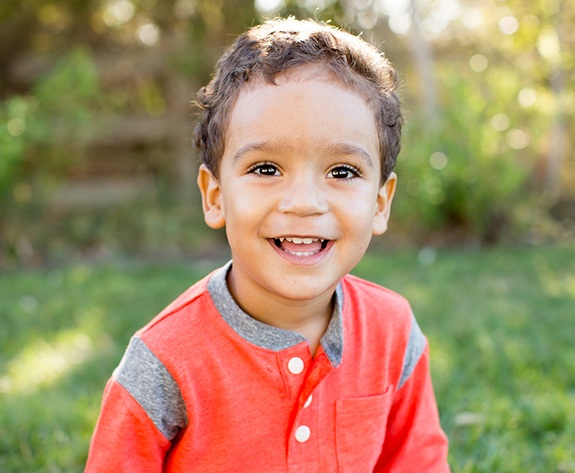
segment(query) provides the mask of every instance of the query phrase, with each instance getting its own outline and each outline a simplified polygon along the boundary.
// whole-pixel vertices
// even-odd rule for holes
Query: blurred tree
[[[55,186],[41,186],[37,178],[50,169],[51,178],[105,177],[120,172],[126,180],[143,173],[164,177],[188,205],[194,189],[195,173],[189,141],[190,128],[189,101],[196,89],[207,80],[215,60],[232,37],[254,23],[256,14],[252,1],[242,0],[81,0],[9,0],[0,4],[0,98],[2,105],[0,116],[0,135],[3,145],[0,155],[0,193],[4,208],[17,207],[22,211],[35,195],[43,201]],[[34,247],[33,243],[22,245],[17,243],[34,237],[3,224],[0,253],[6,254],[6,247],[17,254],[19,247]],[[100,90],[97,102],[77,99],[83,88],[81,74],[93,66],[92,86]],[[81,57],[68,53],[79,47],[85,52]],[[74,130],[73,139],[69,139],[61,130]],[[85,154],[74,142],[88,145]],[[66,205],[75,205],[69,198]]]
[[[575,110],[575,34],[575,11],[565,0],[538,0],[527,3],[516,0],[478,2],[472,0],[350,1],[347,5],[369,5],[386,17],[389,28],[401,39],[412,60],[405,68],[405,102],[409,111],[403,161],[410,162],[409,175],[414,178],[410,189],[416,205],[407,209],[411,221],[428,221],[448,230],[457,222],[466,222],[469,237],[490,240],[502,237],[505,228],[529,220],[529,225],[559,200],[571,201],[570,220],[575,223],[575,170],[572,152]],[[437,124],[436,105],[440,108],[446,122]],[[438,160],[443,163],[442,153],[448,158],[444,168],[438,169]],[[414,156],[413,150],[424,151],[424,156]],[[471,173],[476,175],[475,182],[469,182]],[[461,193],[452,187],[459,182]],[[418,216],[425,206],[427,214]]]
[[[536,0],[527,3],[515,0],[216,0],[4,0],[0,5],[0,184],[4,209],[34,200],[39,175],[49,172],[52,178],[91,180],[117,174],[124,179],[151,175],[174,205],[193,199],[195,166],[191,159],[189,101],[198,87],[206,82],[220,52],[238,33],[266,17],[291,14],[331,22],[362,34],[367,40],[382,47],[400,71],[407,122],[407,134],[398,171],[406,170],[411,206],[402,210],[404,222],[427,222],[420,231],[459,226],[478,240],[498,238],[486,230],[513,223],[519,214],[525,221],[532,217],[532,205],[544,212],[555,201],[575,200],[575,172],[573,168],[575,89],[575,12],[567,0]],[[89,69],[95,98],[79,97]],[[3,231],[5,245],[15,247],[18,231]],[[528,199],[534,190],[546,199]],[[78,130],[72,138],[61,130]]]

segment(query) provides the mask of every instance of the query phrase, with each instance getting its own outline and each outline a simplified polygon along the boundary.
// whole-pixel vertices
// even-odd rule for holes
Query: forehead
[[[256,91],[260,87],[271,84],[300,83],[311,81],[316,81],[325,83],[358,95],[365,101],[366,105],[370,106],[376,97],[377,92],[371,84],[366,79],[361,77],[350,69],[346,68],[336,69],[325,63],[309,63],[290,68],[274,76],[271,81],[265,78],[263,73],[259,72],[252,75],[249,80],[245,82],[236,94],[236,99],[242,94]]]
[[[323,92],[329,90],[334,97],[334,101],[341,100],[343,96],[353,96],[354,100],[361,101],[372,112],[367,114],[375,120],[375,112],[373,108],[374,97],[375,93],[365,79],[359,77],[350,71],[350,77],[340,77],[326,65],[313,63],[301,65],[287,70],[273,77],[273,82],[266,79],[262,73],[258,73],[251,76],[249,81],[246,81],[238,91],[227,113],[231,116],[237,108],[238,102],[242,102],[249,95],[251,101],[257,100],[260,95],[281,95],[283,91],[297,95],[297,90],[302,89],[302,95],[307,84],[314,83],[324,84]],[[282,90],[277,94],[272,93],[278,89]]]
[[[363,148],[374,162],[379,160],[379,143],[375,115],[365,98],[354,89],[346,86],[329,71],[318,66],[302,66],[277,76],[274,84],[265,81],[263,77],[255,78],[244,86],[231,109],[225,139],[224,157],[243,148],[263,149],[261,145],[266,142],[266,149],[270,148],[269,143],[282,145],[277,147],[285,150],[296,149],[300,152],[324,152],[328,149]]]

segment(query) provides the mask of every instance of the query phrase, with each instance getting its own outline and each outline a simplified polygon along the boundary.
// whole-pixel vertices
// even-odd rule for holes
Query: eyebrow
[[[365,164],[373,168],[374,165],[372,157],[363,147],[354,144],[346,143],[333,143],[329,147],[330,152],[337,155],[357,155],[363,160]]]
[[[232,160],[232,164],[236,164],[244,155],[254,151],[257,152],[263,152],[271,154],[279,152],[290,148],[290,146],[285,143],[281,142],[264,141],[260,142],[249,143],[241,147],[234,155]]]
[[[249,143],[241,147],[234,155],[232,160],[232,164],[236,164],[245,155],[251,152],[263,152],[271,154],[278,153],[283,151],[292,149],[293,147],[287,143],[280,141],[276,142],[270,141],[259,142]],[[331,143],[327,149],[330,154],[339,155],[354,155],[359,156],[366,165],[373,168],[374,165],[372,157],[363,147],[349,143]]]

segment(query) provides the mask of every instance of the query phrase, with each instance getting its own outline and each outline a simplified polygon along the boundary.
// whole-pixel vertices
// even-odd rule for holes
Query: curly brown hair
[[[220,161],[224,151],[225,135],[231,109],[245,83],[257,76],[274,85],[277,75],[299,66],[313,64],[323,67],[338,81],[360,94],[374,111],[379,137],[382,171],[382,183],[386,181],[393,169],[400,150],[401,129],[403,122],[397,90],[397,73],[383,54],[361,38],[330,25],[308,20],[298,20],[291,18],[269,20],[244,32],[224,53],[218,61],[211,81],[198,92],[195,104],[199,109],[198,123],[194,132],[194,141],[202,161],[217,178]]]

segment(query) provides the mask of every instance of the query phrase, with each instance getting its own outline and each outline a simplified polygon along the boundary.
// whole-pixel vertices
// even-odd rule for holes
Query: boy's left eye
[[[344,165],[340,165],[342,166],[337,166],[333,168],[328,172],[327,177],[335,179],[349,179],[362,176],[359,170],[352,166]]]
[[[260,163],[250,167],[248,173],[256,174],[262,176],[276,176],[280,175],[279,169],[272,163]]]

